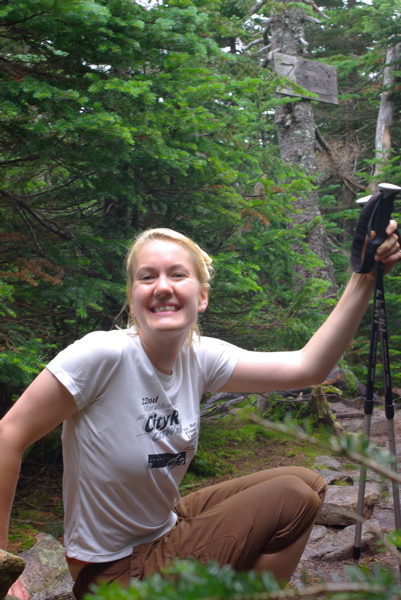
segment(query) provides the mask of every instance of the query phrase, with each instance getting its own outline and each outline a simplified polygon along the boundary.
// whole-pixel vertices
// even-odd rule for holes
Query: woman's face
[[[154,336],[159,333],[169,333],[181,336],[184,341],[190,329],[196,321],[198,312],[203,311],[207,305],[208,296],[207,291],[201,289],[201,285],[197,276],[193,260],[189,252],[180,244],[170,241],[157,239],[148,243],[139,251],[134,269],[130,303],[131,313],[135,316],[139,326],[139,335],[143,340],[149,336]]]

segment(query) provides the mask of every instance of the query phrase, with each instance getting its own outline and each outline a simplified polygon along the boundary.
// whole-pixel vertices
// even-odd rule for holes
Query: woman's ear
[[[209,292],[205,291],[201,293],[198,309],[199,314],[200,313],[203,313],[206,309],[208,305],[208,293]]]

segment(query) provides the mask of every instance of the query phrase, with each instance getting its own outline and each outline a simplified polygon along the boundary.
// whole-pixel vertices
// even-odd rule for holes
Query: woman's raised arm
[[[297,388],[320,383],[324,380],[341,357],[354,337],[367,307],[374,288],[374,272],[364,275],[353,273],[347,286],[337,305],[324,323],[301,350],[285,352],[246,352],[239,361],[231,377],[221,390],[225,391],[253,393]],[[386,230],[388,236],[384,243],[379,247],[375,258],[384,263],[386,272],[401,258],[399,239],[395,233],[397,225],[396,221],[391,221]]]

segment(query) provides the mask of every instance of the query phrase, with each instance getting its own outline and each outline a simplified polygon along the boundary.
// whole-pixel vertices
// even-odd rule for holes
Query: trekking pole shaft
[[[375,315],[376,313],[377,281],[377,266],[376,264],[375,275],[375,282],[374,301],[372,309],[371,329],[368,370],[368,374],[364,404],[365,421],[364,422],[364,434],[369,440],[370,436],[371,419],[373,410],[373,405],[375,370],[377,352],[379,336],[379,332]],[[361,547],[362,531],[364,512],[365,490],[366,486],[367,470],[366,466],[361,465],[360,472],[356,513],[360,519],[356,519],[353,552],[353,558],[355,565],[359,561],[361,553]]]
[[[377,285],[378,289],[377,293],[381,296],[378,300],[377,313],[375,316],[380,332],[381,353],[382,359],[383,381],[385,396],[385,412],[387,420],[387,428],[389,447],[389,453],[394,457],[393,470],[397,473],[397,459],[394,426],[394,415],[395,413],[393,400],[391,379],[387,324],[384,294],[383,274],[384,266],[380,261],[377,268]],[[393,505],[395,524],[396,530],[401,529],[401,519],[400,496],[399,486],[398,482],[392,481],[393,501]]]

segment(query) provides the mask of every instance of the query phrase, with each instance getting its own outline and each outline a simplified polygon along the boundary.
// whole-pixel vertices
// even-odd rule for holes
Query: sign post
[[[276,91],[282,94],[294,96],[335,104],[338,104],[337,82],[336,67],[327,64],[304,59],[296,56],[284,54],[277,52],[274,55],[274,71],[307,90],[318,95],[318,97],[313,98],[294,91],[291,87],[282,87]]]

